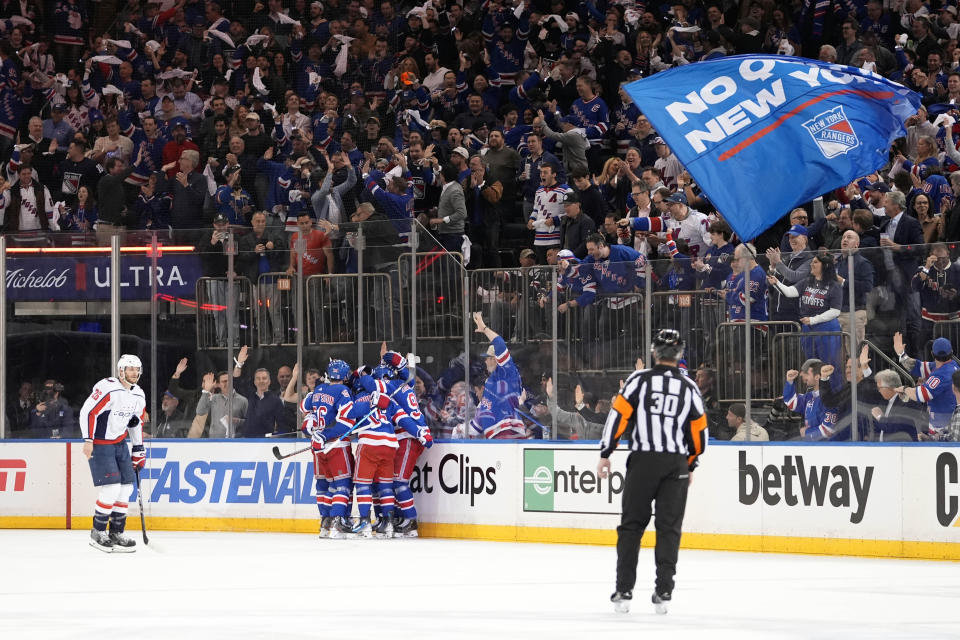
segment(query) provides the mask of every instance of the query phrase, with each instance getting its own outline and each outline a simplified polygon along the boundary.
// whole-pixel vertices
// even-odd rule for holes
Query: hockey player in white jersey
[[[128,505],[126,501],[133,491],[134,471],[142,468],[146,462],[142,436],[142,425],[145,414],[145,394],[137,384],[141,374],[141,362],[137,356],[125,354],[121,356],[117,364],[117,377],[104,378],[97,383],[81,408],[79,419],[84,440],[83,451],[89,462],[94,484],[98,489],[90,545],[104,552],[135,552],[135,542],[123,535]]]

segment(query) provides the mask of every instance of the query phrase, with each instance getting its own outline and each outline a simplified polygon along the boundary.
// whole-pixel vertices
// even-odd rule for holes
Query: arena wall
[[[960,560],[960,446],[820,444],[765,444],[719,443],[711,447],[693,478],[682,545],[689,548]],[[618,450],[613,457],[614,475],[606,481],[596,477],[597,446],[593,443],[540,443],[440,442],[421,457],[412,479],[423,535],[512,541],[614,544],[626,451]],[[142,475],[148,529],[316,532],[318,522],[309,453],[276,462],[270,450],[278,441],[169,441],[150,443],[148,467]],[[7,441],[0,443],[0,528],[89,528],[95,494],[79,442]],[[279,445],[285,454],[303,446],[305,442],[284,441]],[[135,495],[130,498],[132,517],[139,519]],[[653,544],[652,524],[643,545]]]

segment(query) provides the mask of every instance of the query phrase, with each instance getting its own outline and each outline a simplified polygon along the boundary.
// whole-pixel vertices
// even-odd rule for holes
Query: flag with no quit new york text
[[[905,135],[904,121],[919,109],[921,96],[901,85],[866,70],[801,58],[771,55],[731,56],[678,67],[626,85],[625,89],[706,195],[742,239],[753,239],[794,207],[879,169],[886,163],[892,140]]]

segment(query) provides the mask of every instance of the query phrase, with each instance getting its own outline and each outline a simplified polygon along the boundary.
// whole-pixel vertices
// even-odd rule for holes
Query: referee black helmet
[[[674,329],[662,329],[657,332],[652,341],[652,349],[653,355],[656,360],[676,361],[681,358],[684,350],[684,342],[679,332]]]

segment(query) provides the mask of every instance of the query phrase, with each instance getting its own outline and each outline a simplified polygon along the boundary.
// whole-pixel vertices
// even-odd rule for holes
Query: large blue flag
[[[903,122],[920,108],[921,96],[892,81],[860,69],[801,58],[770,55],[729,56],[675,68],[629,84],[625,88],[706,195],[742,239],[752,239],[798,205],[879,169],[887,162],[892,141],[905,134]]]

